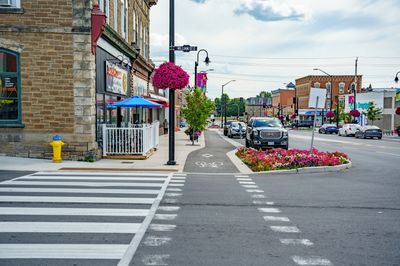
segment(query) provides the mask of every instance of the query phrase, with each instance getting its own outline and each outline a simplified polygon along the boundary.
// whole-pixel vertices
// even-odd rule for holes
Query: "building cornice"
[[[131,59],[131,60],[135,60],[137,59],[139,55],[139,50],[135,49],[128,45],[128,43],[114,30],[107,24],[103,33],[103,36],[118,47],[121,51],[128,55]]]

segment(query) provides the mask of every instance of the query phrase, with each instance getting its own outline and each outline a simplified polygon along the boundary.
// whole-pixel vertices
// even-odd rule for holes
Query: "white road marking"
[[[163,232],[168,231],[173,231],[176,227],[176,225],[164,224],[150,224],[149,229],[153,231]]]
[[[306,256],[308,257],[293,256],[292,258],[295,263],[299,265],[319,265],[328,266],[333,264],[328,260],[317,256]]]
[[[38,172],[31,175],[29,176],[44,176],[48,175],[63,176],[75,176],[73,175],[82,176],[111,176],[111,179],[113,176],[118,177],[122,176],[141,177],[156,177],[154,176],[163,177],[168,177],[168,174],[156,173],[125,173],[117,172],[119,173],[111,172],[94,172],[82,171],[78,172],[74,171],[61,171],[63,172],[55,171],[50,171],[48,172]]]
[[[247,178],[250,176],[246,175],[235,175],[236,178]]]
[[[0,244],[0,259],[120,259],[129,245],[105,244]]]
[[[9,232],[22,233],[77,233],[121,233],[132,234],[136,233],[140,226],[140,223],[101,223],[59,222],[14,222],[0,222],[0,232],[3,233]]]
[[[163,211],[179,211],[180,209],[180,207],[176,206],[160,206],[159,205],[158,210]]]
[[[289,218],[287,217],[270,216],[269,216],[263,216],[264,220],[267,221],[275,221],[286,222],[290,222]]]
[[[185,177],[188,175],[184,173],[176,173],[174,174],[173,175],[171,178],[180,177]]]
[[[115,177],[93,176],[40,176],[34,175],[32,176],[26,176],[20,177],[19,181],[20,180],[40,180],[38,179],[45,180],[99,180],[118,181],[164,181],[168,178],[162,178],[156,177],[158,178],[146,177]]]
[[[111,209],[89,208],[36,208],[28,207],[30,208],[20,207],[2,207],[0,210],[0,215],[45,215],[76,216],[123,216],[140,217],[149,215],[149,210],[145,209]]]
[[[171,180],[170,183],[184,183],[187,181],[183,179],[174,179],[176,180]]]
[[[306,239],[280,239],[280,241],[282,244],[289,245],[298,245],[311,246],[315,245],[310,240]]]
[[[254,198],[266,198],[266,196],[262,194],[252,194],[251,197]]]
[[[281,211],[277,208],[259,208],[257,209],[261,212],[270,213],[280,213]]]
[[[253,193],[264,193],[264,190],[258,189],[246,189],[246,192]]]
[[[165,196],[168,197],[179,197],[183,195],[182,193],[165,193]]]
[[[202,154],[203,157],[208,158],[213,157],[213,155],[211,154],[205,153],[207,154]]]
[[[163,183],[141,183],[119,182],[65,182],[59,181],[61,182],[57,182],[27,181],[17,181],[9,182],[11,181],[6,181],[0,184],[11,185],[15,186],[18,185],[25,185],[48,186],[52,186],[56,185],[61,186],[79,186],[100,187],[161,187]]]
[[[287,233],[300,233],[301,231],[295,226],[270,226],[271,229],[276,232]]]
[[[97,194],[158,194],[160,190],[149,190],[143,189],[145,190],[135,189],[92,189],[70,188],[40,188],[10,187],[0,187],[0,192],[20,192],[43,193],[74,193]]]
[[[174,176],[170,179],[173,180],[186,180],[186,176]]]
[[[179,201],[175,198],[165,198],[161,201],[164,203],[168,203],[171,204],[176,203]]]
[[[180,188],[167,188],[166,191],[172,191],[179,192],[183,190]]]
[[[176,183],[171,184],[171,183],[167,186],[172,187],[182,187],[185,185],[183,184],[178,184],[180,183],[174,184]]]
[[[169,243],[172,239],[168,237],[163,237],[149,236],[143,241],[144,245],[153,247],[158,246],[160,246]]]
[[[144,255],[142,261],[144,265],[168,265],[164,260],[169,258],[171,256],[169,255]]]
[[[376,153],[389,155],[393,156],[400,157],[400,154],[391,153],[385,152],[374,151],[376,152]]]
[[[239,181],[239,184],[244,184],[253,185],[256,183],[252,181]]]
[[[274,205],[274,202],[268,201],[259,200],[255,200],[254,199],[253,204],[258,205]]]
[[[259,186],[255,185],[241,185],[245,188],[259,188]]]
[[[155,214],[155,215],[154,219],[159,220],[170,220],[170,221],[175,219],[177,216],[177,214]]]
[[[237,178],[237,181],[252,181],[252,179],[250,178]]]
[[[50,202],[55,203],[53,202],[62,203],[103,203],[107,204],[108,203],[131,204],[153,204],[155,198],[125,198],[117,197],[113,198],[109,197],[58,197],[36,196],[0,196],[0,202]]]

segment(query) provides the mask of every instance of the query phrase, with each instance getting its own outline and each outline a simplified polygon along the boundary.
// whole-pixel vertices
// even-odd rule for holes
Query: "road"
[[[184,169],[185,173],[168,176],[142,176],[138,174],[114,174],[110,176],[81,174],[80,180],[55,172],[53,177],[42,173],[26,176],[30,173],[21,173],[22,178],[0,182],[0,189],[15,188],[11,191],[1,191],[0,213],[2,211],[0,231],[0,257],[0,265],[117,265],[121,258],[127,258],[127,265],[159,265],[192,266],[287,265],[400,265],[400,175],[398,169],[400,161],[400,142],[392,140],[361,140],[330,135],[316,135],[315,144],[317,149],[331,151],[337,150],[348,153],[353,163],[353,168],[338,172],[306,174],[274,175],[256,174],[242,175],[225,154],[235,148],[215,131],[205,133],[206,147],[190,154]],[[290,131],[290,148],[309,148],[310,131]],[[87,232],[76,233],[70,223],[104,223],[106,228],[87,227]],[[42,224],[35,224],[37,231],[33,232],[33,222],[56,222],[59,226],[52,232]],[[39,259],[22,259],[39,253],[32,249],[33,244],[43,244]],[[117,190],[126,189],[126,185],[136,190],[135,194],[124,194]],[[54,215],[53,211],[80,213],[72,216]],[[19,173],[2,174],[4,180],[16,177]],[[94,194],[77,193],[77,189],[92,189]],[[91,209],[87,213],[77,212],[83,208]],[[94,197],[96,202],[86,202],[88,197]],[[48,203],[40,196],[53,198]],[[109,209],[103,213],[95,215],[100,209]],[[19,189],[28,187],[29,191],[16,191]],[[87,245],[77,250],[77,244]],[[69,248],[66,255],[61,248]],[[54,189],[50,193],[42,188]],[[136,212],[129,217],[126,212]],[[114,189],[107,194],[105,189]],[[73,194],[66,189],[75,189]],[[243,140],[233,139],[240,144]],[[19,227],[22,222],[30,222]],[[60,182],[55,185],[47,182]],[[125,213],[116,215],[115,211]],[[113,203],[107,202],[112,197]]]

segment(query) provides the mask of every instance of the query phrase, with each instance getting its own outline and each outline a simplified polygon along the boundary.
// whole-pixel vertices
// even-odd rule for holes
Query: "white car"
[[[339,129],[339,136],[355,136],[355,133],[361,126],[357,124],[345,124],[340,128]]]

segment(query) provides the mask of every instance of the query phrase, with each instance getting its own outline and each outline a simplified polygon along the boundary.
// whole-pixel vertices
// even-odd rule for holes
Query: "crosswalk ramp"
[[[146,220],[150,219],[171,180],[171,174],[108,173],[66,172],[40,172],[6,181],[0,183],[0,265],[23,265],[17,262],[29,259],[34,259],[34,265],[54,265],[54,260],[67,259],[70,264],[93,265],[93,261],[107,260],[107,265],[117,265],[129,248],[132,240],[137,233],[147,229]]]

